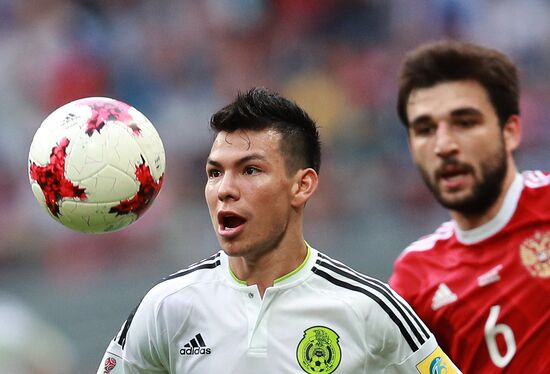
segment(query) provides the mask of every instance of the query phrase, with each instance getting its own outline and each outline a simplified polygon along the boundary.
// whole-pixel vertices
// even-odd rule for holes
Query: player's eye
[[[244,174],[251,175],[253,175],[259,173],[260,171],[257,167],[251,166],[246,166],[244,170]]]
[[[209,169],[208,168],[207,173],[208,178],[216,178],[220,176],[221,175],[221,171],[216,169]]]
[[[429,135],[435,131],[435,126],[432,125],[428,123],[422,123],[424,124],[419,124],[414,126],[413,129],[413,133],[418,136],[425,136]]]
[[[454,124],[460,127],[466,128],[474,126],[478,121],[474,118],[469,117],[466,117],[462,118],[457,118],[454,122]]]

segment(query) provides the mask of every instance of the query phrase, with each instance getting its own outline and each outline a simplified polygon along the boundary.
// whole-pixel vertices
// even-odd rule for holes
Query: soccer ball
[[[55,220],[72,229],[87,233],[101,233],[122,229],[138,219],[151,204],[161,189],[165,168],[165,154],[161,138],[152,124],[141,112],[124,102],[104,97],[91,97],[73,101],[60,107],[46,117],[34,136],[29,153],[29,175],[32,191],[39,202]]]

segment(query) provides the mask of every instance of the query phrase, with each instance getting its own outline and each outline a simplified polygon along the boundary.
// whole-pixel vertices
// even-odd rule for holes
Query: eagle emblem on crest
[[[338,334],[328,327],[320,326],[314,326],[304,331],[304,335],[297,348],[297,359],[300,366],[306,373],[311,374],[319,373],[328,374],[333,373],[339,365],[341,360],[341,349],[339,343],[339,338]]]
[[[550,231],[548,231],[543,233],[537,232],[532,236],[524,240],[519,247],[520,257],[522,262],[533,277],[548,278],[550,277]]]

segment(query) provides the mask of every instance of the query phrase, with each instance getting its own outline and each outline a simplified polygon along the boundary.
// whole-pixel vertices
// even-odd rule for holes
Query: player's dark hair
[[[502,127],[510,116],[519,114],[519,82],[517,68],[507,56],[495,50],[470,43],[461,41],[439,41],[424,44],[407,54],[400,72],[397,109],[399,117],[403,124],[408,127],[409,123],[406,111],[407,102],[412,91],[418,88],[427,88],[443,82],[470,80],[478,82],[486,91],[498,117]]]
[[[318,129],[315,123],[304,110],[295,103],[283,97],[277,93],[264,88],[253,88],[245,93],[239,93],[233,102],[213,114],[210,121],[210,128],[217,134],[222,131],[230,133],[239,130],[249,130],[258,131],[266,129],[273,129],[282,135],[280,149],[286,160],[286,167],[288,174],[293,173],[301,168],[312,168],[319,174],[321,159],[321,147]]]

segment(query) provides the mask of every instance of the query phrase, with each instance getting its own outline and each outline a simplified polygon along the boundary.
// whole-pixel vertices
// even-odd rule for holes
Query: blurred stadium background
[[[405,52],[421,42],[445,37],[466,39],[503,50],[520,65],[523,88],[522,111],[525,133],[519,156],[520,169],[548,168],[550,137],[550,1],[540,0],[348,0],[144,0],[74,1],[52,0],[0,0],[0,317],[0,372],[35,373],[17,361],[19,357],[37,361],[43,373],[94,373],[107,343],[142,296],[158,279],[218,250],[203,197],[204,161],[209,149],[208,119],[214,111],[251,86],[268,86],[294,99],[311,113],[321,127],[324,149],[320,191],[307,210],[306,232],[309,243],[369,274],[386,280],[394,259],[408,242],[434,229],[447,216],[426,191],[409,158],[405,135],[395,113],[396,73]],[[69,101],[86,96],[107,96],[121,99],[138,108],[152,120],[163,139],[167,155],[167,169],[164,187],[152,208],[139,222],[121,232],[96,236],[71,232],[49,218],[32,196],[27,177],[27,153],[34,133],[48,112]],[[29,327],[26,316],[39,322],[44,329]]]

